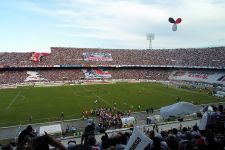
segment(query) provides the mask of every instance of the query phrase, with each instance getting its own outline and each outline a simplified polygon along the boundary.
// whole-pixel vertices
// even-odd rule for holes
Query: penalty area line
[[[96,95],[94,96],[98,98],[99,98],[99,99],[108,105],[112,107],[113,107],[113,105],[102,98],[100,96]]]
[[[92,96],[94,96],[100,99],[101,101],[110,106],[112,107],[114,106],[110,103],[106,101],[106,100],[95,94]],[[91,91],[85,87],[82,87],[87,91]]]
[[[16,96],[15,96],[7,107],[6,110],[8,110],[16,100],[19,96],[21,93],[21,91],[19,91]]]

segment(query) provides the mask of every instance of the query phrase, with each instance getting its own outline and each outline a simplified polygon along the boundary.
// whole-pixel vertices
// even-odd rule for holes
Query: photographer
[[[88,123],[86,127],[85,128],[83,135],[82,134],[81,144],[83,144],[83,140],[85,145],[87,142],[87,138],[91,135],[93,135],[94,137],[95,133],[95,124],[93,120],[94,119],[88,119]]]

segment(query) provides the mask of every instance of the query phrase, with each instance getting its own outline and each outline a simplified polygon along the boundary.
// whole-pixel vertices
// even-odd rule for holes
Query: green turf
[[[142,110],[144,110],[149,107],[159,108],[166,105],[170,104],[175,103],[178,96],[183,100],[193,102],[201,103],[218,102],[217,98],[210,96],[205,93],[188,90],[172,88],[173,87],[166,88],[164,85],[149,83],[132,84],[126,83],[117,83],[119,84],[97,85],[80,85],[72,86],[50,87],[22,87],[15,89],[8,89],[0,90],[0,126],[16,125],[21,123],[25,123],[29,116],[32,116],[33,118],[32,122],[43,122],[48,121],[59,120],[61,112],[64,112],[65,119],[69,119],[80,118],[82,115],[81,111],[88,110],[95,107],[94,100],[98,99],[99,103],[96,105],[112,106],[116,103],[119,110],[126,111],[133,105],[134,107],[134,111],[138,111],[138,105],[140,105]]]

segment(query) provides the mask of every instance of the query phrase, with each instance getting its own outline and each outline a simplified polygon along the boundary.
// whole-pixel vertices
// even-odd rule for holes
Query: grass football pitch
[[[141,110],[145,110],[147,108],[152,107],[156,109],[169,104],[175,103],[178,96],[184,101],[194,102],[199,104],[203,103],[218,102],[217,98],[211,96],[204,92],[193,90],[178,89],[173,87],[165,87],[164,85],[152,83],[140,83],[136,84],[126,83],[118,83],[116,84],[94,85],[79,85],[71,86],[49,87],[21,87],[14,89],[8,89],[0,90],[0,126],[8,126],[28,123],[28,118],[32,115],[32,123],[60,120],[60,115],[63,111],[65,119],[73,119],[82,117],[82,111],[89,110],[96,107],[102,106],[109,107],[113,107],[115,102],[118,110],[125,112],[133,106],[133,111],[138,111],[138,105],[141,105]],[[97,100],[97,104],[93,102]]]

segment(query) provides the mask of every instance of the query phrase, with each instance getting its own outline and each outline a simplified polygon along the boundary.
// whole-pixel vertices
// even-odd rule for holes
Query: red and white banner
[[[40,62],[42,57],[50,55],[49,53],[41,53],[33,52],[30,58],[30,60],[32,60],[34,62]]]
[[[84,73],[86,79],[96,79],[107,78],[111,78],[112,77],[110,73],[107,71],[103,69],[99,69],[97,68],[95,69],[83,69],[83,73]]]

